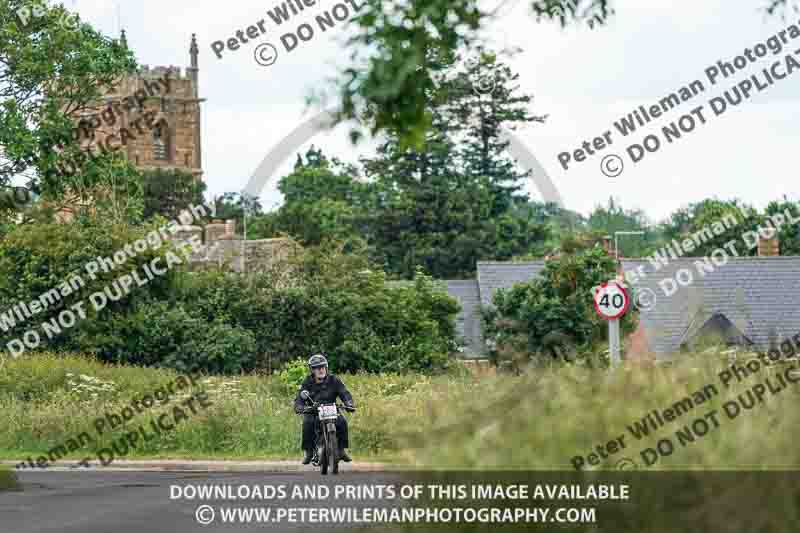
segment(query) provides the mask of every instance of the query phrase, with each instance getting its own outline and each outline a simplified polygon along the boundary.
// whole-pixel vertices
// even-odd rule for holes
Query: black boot
[[[307,465],[311,462],[312,458],[312,450],[308,449],[304,450],[305,453],[304,458],[302,462],[303,465]]]
[[[339,459],[342,461],[346,462],[350,462],[353,460],[352,459],[346,451],[347,450],[342,449],[341,451],[340,449],[340,455]]]

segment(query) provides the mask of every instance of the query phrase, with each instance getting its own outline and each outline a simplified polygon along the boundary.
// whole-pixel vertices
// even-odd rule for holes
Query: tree
[[[101,175],[95,180],[90,180],[93,185],[88,191],[82,191],[82,195],[88,199],[99,216],[114,223],[140,224],[144,218],[145,201],[142,176],[125,157],[117,153],[111,159],[102,161],[97,168]]]
[[[350,22],[356,33],[347,43],[352,50],[350,65],[341,72],[332,88],[340,102],[339,120],[365,120],[371,133],[392,131],[404,145],[421,149],[427,132],[434,126],[427,110],[425,89],[432,83],[433,74],[426,62],[431,55],[444,56],[467,47],[476,40],[478,31],[497,12],[479,8],[477,0],[410,0],[401,3],[378,0],[364,0]],[[564,27],[579,24],[595,29],[605,24],[614,12],[612,0],[530,0],[531,11],[537,21],[556,21]],[[796,0],[770,0],[764,10],[770,16],[797,6]],[[354,130],[352,136],[355,141],[363,134]]]
[[[465,67],[447,87],[446,112],[453,122],[461,127],[455,129],[463,138],[458,141],[460,161],[467,176],[482,176],[489,179],[493,199],[492,216],[496,216],[509,210],[513,203],[527,200],[527,196],[520,194],[524,180],[530,176],[530,171],[520,172],[516,162],[509,157],[507,151],[510,142],[502,137],[503,128],[512,129],[533,122],[544,123],[546,116],[534,116],[529,113],[532,96],[519,93],[519,86],[515,85],[519,77],[493,53],[479,47],[472,59],[464,62]]]
[[[225,220],[234,219],[236,222],[236,228],[243,229],[244,217],[246,213],[248,217],[260,215],[262,212],[262,207],[258,198],[249,195],[245,193],[231,192],[227,192],[216,198],[214,202],[214,218]]]
[[[346,165],[336,159],[331,160],[326,157],[321,149],[315,149],[313,145],[307,152],[304,158],[299,154],[293,171],[279,180],[278,189],[283,194],[284,202],[276,211],[258,216],[248,220],[248,238],[272,237],[287,234],[306,246],[316,246],[326,240],[334,240],[344,243],[363,239],[364,228],[359,226],[368,186],[358,180],[358,170],[351,165]]]
[[[154,170],[147,170],[143,172],[144,193],[144,216],[148,218],[159,214],[169,218],[175,218],[182,210],[186,209],[191,205],[198,205],[203,203],[206,184],[191,173],[175,169],[166,170],[158,168]]]
[[[531,251],[534,242],[545,239],[545,227],[533,219],[532,212],[519,207],[528,199],[517,193],[523,173],[516,172],[516,165],[503,154],[507,145],[499,137],[499,128],[533,120],[523,108],[526,96],[514,96],[513,75],[490,54],[481,54],[475,65],[464,70],[454,56],[429,57],[426,64],[439,73],[438,83],[425,87],[427,105],[426,112],[433,127],[426,132],[422,149],[405,145],[401,131],[391,131],[373,159],[364,160],[366,177],[374,185],[373,204],[367,211],[371,214],[369,240],[381,256],[388,271],[409,278],[420,266],[435,277],[473,277],[476,261],[482,259],[505,259]],[[475,72],[484,62],[487,69],[501,73],[494,78],[496,97],[474,92]],[[476,103],[476,98],[486,100],[484,109]]]
[[[781,255],[800,255],[800,225],[787,223],[780,227],[778,234]],[[767,216],[782,214],[786,217],[787,210],[791,217],[796,218],[800,215],[797,203],[789,201],[785,195],[781,200],[770,202],[765,211]]]
[[[8,0],[0,4],[0,145],[3,149],[0,159],[0,185],[8,185],[14,176],[23,175],[34,192],[59,194],[71,180],[57,171],[57,163],[65,157],[77,157],[79,149],[73,126],[81,113],[93,110],[92,103],[97,102],[102,92],[110,88],[119,77],[134,70],[136,66],[132,53],[116,41],[103,36],[87,24],[79,23],[74,28],[60,23],[67,12],[63,6],[48,6],[43,2],[37,3],[36,14],[24,20],[16,15],[22,8],[31,8],[31,2],[24,0]],[[61,153],[54,148],[62,142],[66,149]]]
[[[567,255],[547,262],[539,278],[526,283],[520,283],[511,288],[497,291],[493,299],[494,306],[484,314],[485,337],[494,343],[493,358],[516,358],[520,355],[541,363],[552,360],[552,354],[543,348],[549,344],[547,337],[556,332],[581,350],[587,350],[606,338],[606,321],[599,318],[588,295],[592,288],[616,276],[616,263],[604,250],[595,248],[572,255]],[[632,331],[635,321],[632,313],[628,313],[620,320],[623,332]]]
[[[336,158],[328,159],[320,148],[315,148],[313,144],[306,153],[305,160],[299,153],[293,172],[279,180],[278,189],[282,193],[285,204],[308,203],[326,199],[356,203],[358,199],[358,171],[354,166],[344,164]]]
[[[412,0],[408,2],[387,4],[381,0],[365,0],[350,22],[358,32],[347,41],[351,48],[353,65],[342,73],[339,88],[341,99],[339,119],[368,119],[372,133],[389,130],[400,142],[403,148],[413,146],[420,150],[426,134],[433,124],[427,107],[428,99],[427,91],[432,85],[433,81],[425,63],[433,57],[445,57],[469,42],[465,30],[473,32],[479,28],[482,15],[475,0]],[[359,132],[353,131],[353,139],[358,138]]]
[[[714,251],[724,247],[729,241],[737,241],[739,255],[755,255],[758,251],[742,246],[741,237],[744,232],[756,229],[763,222],[763,217],[753,208],[742,203],[736,199],[726,201],[714,198],[703,200],[676,211],[664,225],[664,233],[669,242],[673,239],[679,243],[686,239],[696,235],[698,239],[693,239],[694,247],[690,253],[694,256],[704,256],[709,255]]]
[[[621,236],[617,242],[626,257],[642,257],[649,248],[648,243],[653,241],[657,235],[656,231],[652,230],[644,212],[639,209],[626,210],[610,196],[607,206],[598,205],[589,216],[587,222],[589,231],[602,236],[608,235],[614,238],[616,232],[629,231],[641,231],[645,233],[640,236]]]

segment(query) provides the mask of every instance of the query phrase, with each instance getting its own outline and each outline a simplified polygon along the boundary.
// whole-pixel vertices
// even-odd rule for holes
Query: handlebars
[[[315,402],[311,397],[307,390],[303,390],[300,394],[301,398],[307,403],[311,402],[311,406],[314,410],[318,407],[319,403]],[[341,404],[336,403],[337,411],[343,409],[349,412],[353,412],[357,409],[355,407],[351,407]]]
[[[349,407],[343,404],[336,403],[337,410],[344,410],[350,412],[355,412],[357,407]],[[312,412],[317,410],[317,409],[320,404],[311,400],[311,405],[306,407],[306,408],[310,407],[313,411]],[[297,414],[302,414],[301,412]]]

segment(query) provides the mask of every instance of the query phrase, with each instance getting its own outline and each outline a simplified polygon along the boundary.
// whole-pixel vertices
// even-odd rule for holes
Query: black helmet
[[[320,354],[315,354],[308,360],[308,364],[311,369],[322,367],[328,367],[328,362],[324,355]]]

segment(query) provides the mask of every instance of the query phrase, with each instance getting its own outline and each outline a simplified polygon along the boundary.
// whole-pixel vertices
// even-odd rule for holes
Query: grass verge
[[[553,368],[518,377],[502,376],[347,375],[342,377],[354,395],[360,410],[350,417],[351,449],[357,460],[384,461],[421,468],[513,469],[570,470],[580,456],[586,467],[606,469],[629,467],[664,469],[797,469],[800,463],[793,430],[800,421],[798,386],[786,378],[790,365],[781,363],[722,383],[730,364],[717,354],[706,354],[659,366],[628,365],[610,372],[576,367]],[[93,440],[66,455],[70,459],[96,458],[98,451],[112,448],[124,434],[171,410],[175,402],[141,413],[119,429],[98,434],[92,424],[105,413],[118,413],[134,399],[176,380],[177,373],[165,370],[103,365],[85,358],[44,355],[9,361],[0,378],[0,459],[47,458],[57,446],[86,431]],[[203,377],[185,395],[200,389],[207,391],[211,407],[189,416],[173,429],[147,442],[140,441],[119,459],[165,458],[257,460],[299,458],[300,420],[292,411],[293,388],[270,376]],[[674,449],[647,465],[662,440],[669,440]],[[664,422],[653,426],[646,418],[656,410]],[[736,416],[729,416],[734,404],[739,406]]]

